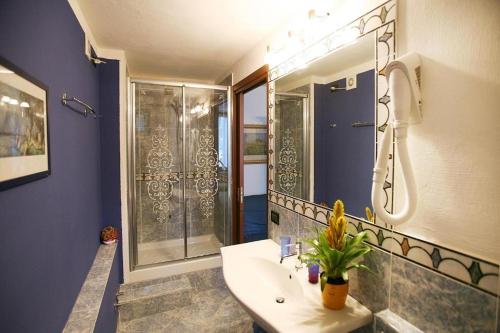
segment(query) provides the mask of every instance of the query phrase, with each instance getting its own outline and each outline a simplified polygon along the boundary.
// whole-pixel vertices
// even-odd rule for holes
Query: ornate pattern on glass
[[[179,181],[178,179],[172,178],[171,175],[171,169],[174,165],[172,155],[169,149],[168,143],[167,130],[159,125],[154,131],[151,138],[152,146],[151,150],[147,154],[147,167],[151,175],[152,180],[147,181],[147,189],[149,198],[153,201],[153,212],[156,217],[156,221],[160,223],[164,223],[168,220],[169,210],[169,199],[171,198],[173,191],[173,184]]]
[[[282,146],[279,153],[278,161],[280,169],[278,173],[280,178],[278,179],[280,188],[286,193],[293,194],[296,186],[297,181],[297,177],[296,164],[298,163],[297,159],[297,155],[291,130],[290,129],[286,129],[282,138]]]
[[[207,128],[202,130],[198,142],[198,149],[195,158],[195,165],[197,169],[195,177],[195,186],[197,193],[200,198],[200,208],[202,216],[206,218],[213,214],[214,206],[214,198],[218,191],[218,186],[219,182],[217,170],[218,160],[218,154],[214,148],[214,136],[211,129]]]

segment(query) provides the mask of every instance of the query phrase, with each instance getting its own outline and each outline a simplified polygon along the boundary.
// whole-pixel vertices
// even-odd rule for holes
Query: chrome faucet
[[[284,259],[289,257],[293,257],[297,255],[297,262],[295,263],[295,267],[296,271],[297,271],[302,268],[303,268],[303,265],[301,261],[300,262],[300,257],[302,254],[302,243],[299,241],[298,241],[294,244],[287,245],[290,247],[294,246],[295,248],[295,252],[285,256],[281,256],[280,260],[280,264],[282,264]]]

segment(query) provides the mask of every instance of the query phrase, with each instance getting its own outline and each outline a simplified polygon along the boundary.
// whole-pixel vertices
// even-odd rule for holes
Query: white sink
[[[295,274],[292,275],[288,267],[263,258],[255,257],[245,259],[241,264],[246,266],[255,268],[254,275],[252,275],[252,288],[265,292],[260,295],[264,294],[272,300],[275,301],[276,297],[284,297],[286,300],[295,301],[302,299],[304,294],[303,293],[302,287],[295,275]]]
[[[287,257],[280,265],[280,246],[273,241],[271,239],[226,247],[221,248],[224,278],[231,292],[257,323],[269,333],[276,332],[334,332],[339,333],[352,331],[371,322],[372,313],[349,295],[344,309],[339,311],[329,310],[322,305],[321,293],[319,284],[309,284],[306,266],[297,272],[295,269],[296,257]],[[284,298],[284,303],[277,303],[276,298]]]

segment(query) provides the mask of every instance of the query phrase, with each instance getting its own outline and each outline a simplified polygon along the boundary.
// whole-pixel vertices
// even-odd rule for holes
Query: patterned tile
[[[459,281],[463,282],[473,287],[487,292],[493,295],[497,295],[497,285],[499,268],[497,264],[486,261],[424,241],[415,239],[399,233],[395,232],[392,235],[392,241],[395,245],[392,249],[394,254],[400,256]]]
[[[391,303],[390,310],[423,331],[436,332],[493,332],[495,328],[496,304],[497,298],[486,293],[464,285],[456,281],[393,255],[392,265]]]
[[[279,215],[279,226],[273,223],[272,222],[268,223],[269,231],[269,237],[279,244],[280,242],[280,236],[284,235],[288,235],[294,238],[298,237],[298,215],[294,212],[289,209],[273,204],[269,204],[269,215],[271,211],[277,212]]]
[[[348,232],[353,235],[366,230],[369,238],[368,243],[374,246],[423,266],[441,274],[493,295],[498,295],[497,285],[499,274],[499,265],[462,253],[399,233],[383,226],[365,221],[351,216],[347,216],[348,224]],[[276,210],[285,209],[285,204],[292,205],[294,211],[299,215],[299,222],[307,218],[315,221],[320,224],[326,225],[330,212],[325,208],[315,204],[302,201],[284,194],[269,190],[268,198],[270,203]],[[273,227],[273,232],[278,234],[277,228]]]
[[[298,232],[298,237],[302,239],[312,239],[310,238],[316,237],[317,231],[321,231],[325,229],[326,227],[324,224],[316,222],[316,221],[312,219],[302,215],[298,215],[298,225],[299,223]]]

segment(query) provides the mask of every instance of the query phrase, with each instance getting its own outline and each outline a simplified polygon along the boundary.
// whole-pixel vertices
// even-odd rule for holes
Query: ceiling
[[[131,76],[155,78],[159,77],[212,82],[228,72],[232,66],[248,52],[296,13],[307,0],[142,0],[77,0],[99,47],[125,50]]]

